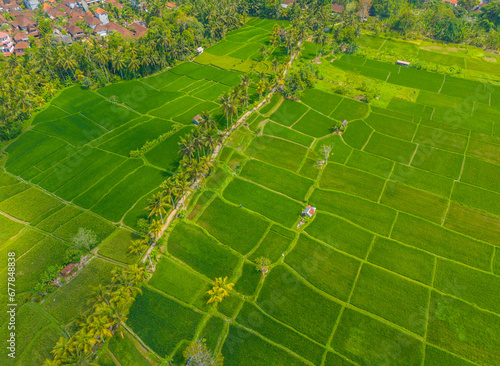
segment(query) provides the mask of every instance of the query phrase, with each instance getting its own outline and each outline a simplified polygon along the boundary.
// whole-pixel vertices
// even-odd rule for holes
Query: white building
[[[27,9],[32,10],[33,10],[37,9],[39,4],[39,0],[24,0],[24,3]]]

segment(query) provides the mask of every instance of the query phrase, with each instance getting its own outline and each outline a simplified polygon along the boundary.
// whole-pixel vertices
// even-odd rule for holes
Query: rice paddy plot
[[[416,124],[399,119],[387,116],[374,113],[371,113],[364,121],[372,127],[376,131],[383,134],[405,140],[411,141],[415,133],[417,126]]]
[[[258,307],[250,303],[246,302],[235,320],[240,324],[259,333],[272,341],[281,345],[307,359],[315,364],[320,364],[325,348],[299,334],[294,330],[281,324],[261,311]]]
[[[194,93],[193,96],[207,101],[217,101],[220,96],[230,90],[229,86],[217,83],[212,85],[208,87]]]
[[[291,231],[288,231],[280,226],[274,224],[266,235],[257,248],[248,259],[255,261],[257,258],[264,257],[270,259],[273,263],[277,261],[287,249],[290,245],[294,239],[295,233]]]
[[[395,164],[393,161],[362,151],[354,149],[348,159],[346,163],[347,166],[355,168],[378,176],[386,179],[390,176],[392,171]]]
[[[156,139],[161,135],[170,132],[174,126],[173,122],[158,118],[153,118],[146,122],[138,125],[128,130],[112,139],[105,142],[98,147],[100,148],[121,155],[125,157],[129,157],[131,151],[139,149],[147,142]]]
[[[409,166],[398,163],[397,162],[390,176],[390,179],[418,189],[424,190],[437,195],[448,198],[451,192],[453,184],[453,180],[442,176]]]
[[[202,100],[191,96],[187,95],[181,97],[174,101],[169,102],[165,104],[159,108],[152,111],[148,114],[161,118],[168,119],[172,117],[177,116],[183,113],[189,109],[194,107],[202,102]]]
[[[284,194],[296,200],[305,200],[306,195],[310,189],[314,185],[314,181],[300,176],[285,169],[280,168],[252,159],[245,164],[240,174],[242,178],[248,179],[260,185],[262,185],[270,189]]]
[[[426,325],[425,313],[421,311],[427,307],[430,290],[423,286],[398,275],[368,264],[362,267],[352,295],[351,302],[353,305],[377,315],[393,323],[401,326],[421,336],[425,335]],[[419,314],[423,318],[416,322],[415,319]]]
[[[61,201],[37,188],[32,187],[5,200],[0,203],[0,210],[6,212],[10,215],[24,221],[29,222],[60,205]]]
[[[417,249],[383,237],[376,237],[373,245],[368,257],[368,261],[383,268],[427,285],[431,285],[434,270],[435,260],[435,256],[422,250]]]
[[[166,70],[166,71],[147,77],[143,79],[143,82],[148,85],[155,89],[161,89],[166,86],[170,84],[176,80],[182,77],[182,75],[180,75],[176,74],[169,70]]]
[[[92,90],[84,89],[81,86],[77,85],[64,90],[50,103],[55,106],[61,108],[61,109],[70,113],[76,113],[82,110],[95,105],[104,100],[101,96]]]
[[[500,165],[500,145],[492,144],[480,141],[473,139],[471,139],[467,148],[467,155],[471,155],[485,160],[496,165]]]
[[[263,237],[269,226],[267,221],[247,210],[224,202],[219,198],[215,198],[204,211],[198,219],[197,224],[202,227],[219,241],[244,255],[251,251]],[[229,227],[226,225],[227,221],[233,224]],[[244,208],[249,208],[243,201]],[[225,193],[226,198],[230,195]],[[242,191],[242,195],[247,192]]]
[[[464,154],[468,143],[468,138],[465,136],[444,131],[440,129],[428,127],[420,124],[414,138],[413,142],[449,151],[460,154]]]
[[[298,102],[292,100],[286,99],[281,104],[279,107],[269,118],[274,121],[283,125],[287,126],[291,126],[295,123],[308,111],[308,107]]]
[[[307,153],[307,149],[301,145],[300,145],[284,140],[266,136],[259,136],[254,138],[245,151],[245,153],[249,156],[267,163],[271,164],[294,171],[297,171],[302,161]]]
[[[411,161],[417,146],[416,144],[374,132],[370,137],[370,138],[363,150],[367,152],[399,162],[407,164]]]
[[[186,111],[182,114],[179,115],[172,118],[175,122],[186,125],[191,124],[195,116],[199,115],[202,111],[208,111],[210,112],[218,108],[220,106],[216,103],[212,102],[203,102],[196,105]]]
[[[301,235],[294,248],[291,252],[286,255],[285,262],[289,265],[301,276],[315,287],[343,301],[347,301],[361,265],[360,261],[316,241],[305,235]]]
[[[239,293],[245,296],[252,296],[256,293],[257,288],[262,281],[262,273],[256,265],[252,263],[248,262],[244,262],[241,275],[238,279],[235,285],[234,289]]]
[[[433,108],[425,105],[396,98],[392,98],[387,107],[387,109],[393,111],[412,115],[418,117],[430,119],[432,115]]]
[[[302,93],[301,97],[301,101],[308,106],[313,109],[325,115],[330,115],[333,111],[339,104],[342,100],[341,96],[335,94],[327,93],[317,89],[307,89]]]
[[[355,256],[359,258],[364,258],[367,253],[374,236],[370,233],[354,225],[349,222],[322,212],[318,212],[313,222],[307,226],[306,232],[313,237],[327,244],[333,248]]]
[[[179,130],[168,137],[163,141],[144,155],[147,160],[152,164],[168,171],[169,172],[174,172],[177,168],[179,164],[181,157],[178,153],[179,149],[179,143],[182,137],[186,135],[192,130],[192,126],[188,126]]]
[[[224,190],[223,197],[235,204],[239,204],[246,208],[258,213],[270,219],[287,227],[291,227],[298,220],[303,209],[303,205],[285,196],[254,184],[240,179],[235,179]]]
[[[463,205],[483,211],[500,217],[500,194],[495,192],[490,191],[463,183],[455,183],[451,199]]]
[[[436,223],[440,224],[443,220],[448,207],[448,199],[434,195],[425,191],[420,190],[398,183],[388,182],[385,187],[384,192],[380,200],[381,203],[397,210],[409,213]]]
[[[446,220],[443,226],[455,231],[471,237],[494,245],[498,245],[498,239],[500,236],[500,218],[491,214],[462,205],[452,201],[446,216]]]
[[[41,111],[34,116],[31,122],[32,125],[37,125],[35,124],[42,123],[57,120],[69,116],[69,113],[54,105],[49,105],[47,108]]]
[[[365,229],[370,230],[376,233],[387,236],[391,230],[392,225],[396,216],[396,211],[388,207],[380,205],[371,201],[345,193],[316,189],[310,197],[310,202],[320,210],[332,213]],[[329,228],[325,226],[325,231]]]
[[[462,98],[440,94],[424,90],[421,90],[417,98],[417,103],[434,107],[446,109],[454,109],[460,111],[469,115],[472,112],[473,104],[471,101]]]
[[[349,122],[356,119],[363,118],[368,114],[369,108],[367,104],[362,102],[347,98],[344,98],[338,106],[329,116],[339,121],[347,120]]]
[[[496,290],[500,284],[500,278],[490,273],[483,272],[451,261],[437,258],[436,274],[433,286],[435,289],[444,293],[455,296],[472,304],[477,306],[481,309],[486,309],[500,315],[500,293]]]
[[[309,110],[298,122],[293,125],[293,129],[303,133],[317,138],[325,136],[330,134],[334,131],[335,121],[328,117],[313,110]]]
[[[477,186],[482,188],[500,193],[500,166],[472,156],[466,156],[464,166],[461,176],[461,180],[462,182]]]
[[[467,361],[452,354],[435,347],[431,345],[427,345],[425,352],[425,361],[424,366],[474,366],[475,364]]]
[[[374,201],[378,200],[384,188],[385,180],[381,178],[365,172],[339,164],[333,163],[329,163],[323,171],[319,184],[319,188],[345,192]]]
[[[264,130],[263,128],[263,133],[270,136],[278,137],[298,143],[307,147],[311,145],[315,138],[296,131],[292,129],[270,121],[265,124]]]
[[[415,117],[411,114],[406,113],[388,109],[383,108],[371,105],[370,107],[372,112],[375,113],[394,118],[408,122],[411,122],[418,123],[419,118]]]
[[[135,203],[139,198],[148,193],[161,184],[166,179],[167,175],[157,169],[147,166],[143,166],[115,186],[98,202],[90,209],[113,222],[119,222],[125,214]]]
[[[432,92],[437,93],[440,89],[442,85],[445,77],[441,74],[433,73],[421,70],[413,69],[414,68],[401,67],[399,73],[393,72],[390,75],[388,81],[390,83],[407,87],[412,88],[420,89],[421,93],[428,92]]]
[[[80,114],[76,114],[51,122],[40,123],[33,128],[33,129],[42,133],[59,138],[69,143],[74,146],[79,147],[84,145],[106,133],[106,129]]]
[[[134,343],[137,342],[128,332],[124,332],[124,337],[112,337],[109,342],[108,347],[109,350],[118,361],[121,364],[131,364],[139,366],[149,366],[150,364],[147,359],[143,356]],[[108,366],[103,361],[102,356],[100,356],[100,361],[101,365]],[[114,362],[115,361],[110,360],[113,366]]]
[[[142,239],[137,233],[124,229],[120,228],[114,232],[99,245],[98,253],[102,256],[121,262],[129,264],[133,264],[139,260],[139,255],[130,253],[130,247],[135,239],[136,240]]]
[[[411,162],[412,166],[453,179],[457,179],[459,176],[464,156],[443,150],[437,149],[422,145],[419,146]]]
[[[196,328],[201,320],[202,315],[190,308],[181,305],[173,300],[167,298],[148,288],[144,288],[141,295],[138,295],[131,308],[128,317],[128,324],[135,333],[144,340],[149,347],[158,354],[167,355],[173,352],[177,344],[185,339],[190,339],[194,336]]]
[[[165,293],[175,297],[187,303],[193,301],[198,292],[207,286],[207,281],[201,278],[181,264],[169,258],[163,258],[158,263],[156,270],[148,285],[153,287]]]
[[[476,98],[478,97],[484,100],[488,100],[488,94],[485,89],[485,84],[478,81],[476,81],[450,76],[447,75],[443,86],[440,92],[442,94],[462,98],[472,97]]]
[[[423,355],[424,345],[420,340],[389,325],[352,309],[346,309],[343,313],[339,324],[332,341],[332,346],[334,350],[354,361],[360,364],[370,364],[375,365],[384,364],[388,364],[396,366],[414,366],[421,365]],[[392,344],[397,344],[400,351],[396,353],[386,347]]]
[[[243,366],[265,366],[269,364],[269,358],[283,365],[296,366],[303,365],[304,361],[294,356],[290,353],[282,348],[268,342],[253,333],[233,325],[229,329],[227,339],[222,348],[221,352],[224,357],[225,364],[231,364]]]
[[[369,139],[372,134],[374,130],[363,121],[361,120],[357,120],[347,124],[349,125],[345,128],[345,132],[342,133],[342,139],[350,146],[354,148],[359,150],[363,148]]]
[[[272,317],[290,326],[299,332],[322,344],[326,344],[340,311],[340,304],[328,299],[318,292],[307,286],[289,270],[285,266],[281,265],[276,267],[269,273],[259,294],[257,301],[257,305],[266,313]],[[277,302],[272,300],[276,298],[278,295],[282,301]],[[310,311],[313,307],[316,311]]]
[[[428,329],[427,337],[427,341],[445,350],[458,355],[477,364],[490,365],[497,365],[500,361],[500,357],[498,350],[500,347],[500,339],[497,335],[500,324],[500,318],[496,315],[483,311],[472,305],[467,304],[455,298],[439,294],[433,291],[431,299]]]
[[[80,228],[84,228],[92,230],[96,235],[98,242],[102,241],[112,233],[113,233],[116,227],[101,217],[98,216],[89,212],[83,212],[83,213],[66,222],[62,225],[56,228],[53,234],[57,237],[64,239],[62,240],[70,241],[78,232]]]
[[[110,131],[139,117],[138,113],[131,109],[118,104],[107,101],[103,101],[97,105],[82,111],[81,114]]]
[[[399,214],[390,237],[401,242],[429,252],[434,254],[472,266],[476,268],[488,271],[491,267],[491,260],[493,252],[493,247],[487,244],[464,236],[422,219],[411,216],[400,212]]]

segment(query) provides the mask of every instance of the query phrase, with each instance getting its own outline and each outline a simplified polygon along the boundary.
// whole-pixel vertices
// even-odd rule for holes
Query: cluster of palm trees
[[[136,264],[126,267],[116,267],[111,273],[111,282],[108,286],[99,285],[93,289],[87,304],[90,308],[89,312],[81,317],[77,323],[78,331],[68,339],[61,337],[52,351],[54,358],[45,360],[44,366],[76,365],[91,364],[100,345],[117,333],[123,338],[123,330],[122,325],[127,319],[126,314],[129,307],[134,300],[136,295],[141,292],[139,287],[148,277],[145,268]]]

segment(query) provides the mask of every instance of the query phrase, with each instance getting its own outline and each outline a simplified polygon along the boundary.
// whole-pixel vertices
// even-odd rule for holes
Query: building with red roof
[[[16,56],[21,56],[25,54],[25,49],[30,48],[30,44],[28,42],[22,41],[17,43],[16,43],[14,47],[14,51],[13,51]]]

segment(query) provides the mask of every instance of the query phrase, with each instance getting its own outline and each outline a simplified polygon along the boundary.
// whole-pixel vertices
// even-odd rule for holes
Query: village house
[[[34,10],[38,8],[39,4],[39,1],[37,0],[24,0],[25,7],[30,10]]]
[[[29,37],[27,33],[23,32],[16,32],[13,37],[14,41],[17,43],[22,41],[27,42],[29,42]]]
[[[21,31],[27,31],[29,27],[30,28],[34,27],[35,26],[35,22],[28,18],[23,15],[20,15],[13,20],[11,24],[14,28],[18,28]]]
[[[72,37],[73,40],[76,40],[81,39],[85,37],[85,35],[82,29],[79,27],[75,25],[69,25],[64,28],[68,34]]]
[[[344,12],[345,8],[345,6],[344,5],[336,4],[332,4],[332,14],[337,13],[339,14]]]
[[[148,28],[138,23],[132,23],[130,26],[133,30],[135,34],[134,33],[134,38],[139,38],[143,36],[147,33]]]
[[[315,214],[316,208],[310,205],[309,204],[303,212],[302,211],[302,216],[306,216],[311,217]]]
[[[167,6],[169,9],[173,9],[177,7],[176,4],[169,2],[167,2]]]
[[[4,25],[5,24],[10,24],[4,17],[0,15],[0,26]]]
[[[0,51],[4,56],[8,56],[13,53],[14,47],[14,43],[11,38],[9,34],[4,32],[0,32]]]
[[[61,275],[65,277],[69,275],[74,272],[77,268],[77,263],[69,263],[60,273]]]
[[[96,17],[100,20],[102,25],[109,23],[109,20],[107,11],[99,7],[99,8],[96,9],[94,13]]]
[[[28,42],[22,41],[15,44],[14,51],[13,51],[16,56],[23,56],[25,53],[25,49],[29,48],[30,46],[30,44]]]

